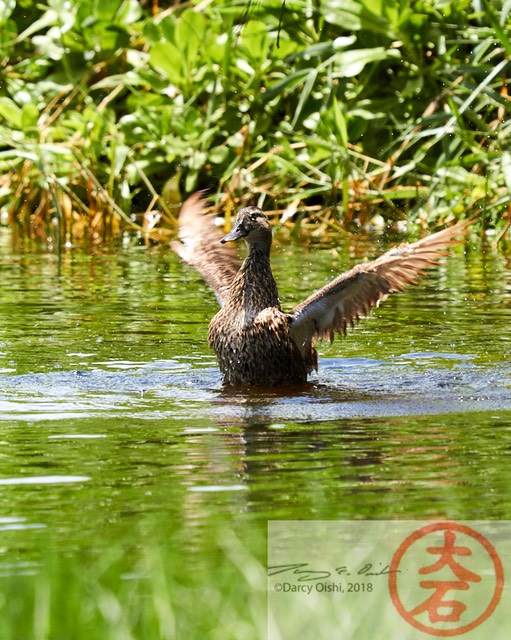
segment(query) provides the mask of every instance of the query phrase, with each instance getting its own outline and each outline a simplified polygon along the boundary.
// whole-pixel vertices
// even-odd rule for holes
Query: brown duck
[[[411,244],[400,244],[373,261],[360,264],[340,275],[287,313],[281,308],[276,284],[270,267],[271,229],[268,219],[259,208],[252,206],[243,208],[238,212],[231,232],[223,237],[213,223],[212,216],[203,214],[206,205],[198,193],[185,202],[179,216],[179,242],[172,243],[172,247],[184,262],[196,268],[215,293],[221,307],[209,325],[209,343],[216,353],[225,385],[245,385],[271,386],[304,383],[313,369],[317,370],[318,358],[314,343],[321,338],[333,339],[334,332],[345,334],[347,326],[352,326],[391,293],[403,290],[407,284],[416,284],[424,269],[437,263],[447,247],[456,243],[456,237],[463,233],[467,223],[459,223]],[[232,246],[226,244],[243,238],[248,246],[248,255],[241,266]]]

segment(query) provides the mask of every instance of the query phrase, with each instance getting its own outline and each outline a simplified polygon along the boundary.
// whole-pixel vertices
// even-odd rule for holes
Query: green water
[[[223,391],[215,359],[206,345],[207,323],[217,308],[214,296],[203,283],[170,252],[142,249],[92,255],[70,252],[62,257],[13,249],[6,235],[0,237],[0,617],[0,638],[264,638],[266,528],[268,519],[508,519],[511,512],[511,278],[510,263],[490,248],[476,244],[458,252],[418,286],[391,298],[345,339],[320,346],[320,371],[304,391],[290,395]],[[284,308],[292,306],[348,266],[367,250],[368,242],[352,250],[341,242],[337,250],[291,246],[275,248],[274,267]],[[368,248],[371,257],[384,250],[378,242]]]

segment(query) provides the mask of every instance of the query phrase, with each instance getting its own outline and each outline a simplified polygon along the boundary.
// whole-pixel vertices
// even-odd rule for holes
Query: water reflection
[[[213,477],[217,486],[228,488],[235,478],[237,491],[244,483],[249,491],[215,502],[226,506],[230,503],[239,510],[266,518],[289,518],[299,510],[300,518],[322,517],[341,518],[387,518],[391,512],[393,517],[414,518],[419,512],[431,517],[457,517],[466,512],[495,518],[504,517],[511,500],[504,489],[511,473],[503,469],[503,477],[493,473],[487,475],[489,458],[499,467],[497,460],[507,457],[511,442],[509,433],[505,433],[511,422],[511,413],[492,419],[487,413],[471,414],[467,418],[439,416],[433,423],[428,417],[375,419],[337,420],[320,424],[284,424],[252,425],[210,434],[194,439],[192,471],[194,492],[208,486]],[[202,509],[211,508],[211,497],[203,496]],[[497,446],[492,436],[496,431],[503,436]],[[198,505],[197,496],[192,504]]]
[[[107,547],[112,540],[127,539],[136,547],[164,522],[176,543],[195,550],[211,521],[266,524],[267,518],[507,517],[510,507],[511,344],[509,266],[499,254],[472,249],[465,255],[460,252],[416,288],[391,298],[345,340],[321,345],[320,373],[301,389],[273,390],[223,390],[216,361],[206,345],[207,323],[216,310],[216,301],[205,285],[170,253],[138,251],[122,255],[66,255],[59,266],[52,256],[5,254],[1,265],[0,308],[0,476],[3,480],[0,516],[21,519],[22,539],[5,532],[4,545],[13,549],[37,547],[47,530],[67,549],[77,549],[87,540]],[[283,299],[291,306],[350,265],[349,253],[362,257],[372,251],[368,244],[334,251],[288,247],[275,250],[274,267]]]

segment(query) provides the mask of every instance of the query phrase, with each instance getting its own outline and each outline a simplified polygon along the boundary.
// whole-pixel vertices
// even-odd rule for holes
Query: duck
[[[214,214],[205,213],[208,204],[201,193],[195,193],[184,202],[178,217],[178,239],[170,244],[183,262],[196,269],[215,294],[221,308],[209,323],[208,342],[216,354],[224,385],[235,387],[274,387],[305,384],[311,372],[318,370],[318,356],[315,345],[319,339],[333,340],[335,333],[346,335],[348,327],[353,327],[391,293],[402,291],[406,286],[416,284],[427,268],[436,265],[441,257],[448,255],[447,248],[461,241],[468,222],[463,221],[412,243],[402,242],[374,260],[360,263],[335,278],[288,312],[281,307],[277,286],[270,265],[272,230],[268,217],[256,206],[243,207],[237,212],[231,231],[224,236],[214,222]],[[248,256],[241,264],[233,244],[243,239],[248,247]]]

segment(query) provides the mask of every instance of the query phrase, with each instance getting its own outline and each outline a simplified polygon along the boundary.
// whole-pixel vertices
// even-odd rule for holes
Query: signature
[[[326,579],[333,575],[342,576],[356,575],[359,576],[386,576],[392,573],[399,573],[401,570],[391,570],[389,564],[384,565],[379,562],[377,566],[372,563],[366,563],[353,574],[346,565],[336,567],[333,571],[312,569],[309,562],[303,563],[295,563],[279,565],[275,565],[268,567],[268,577],[286,573],[297,576],[297,581],[302,582],[320,580]]]

